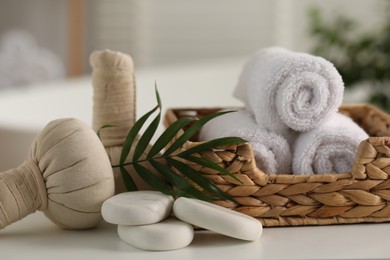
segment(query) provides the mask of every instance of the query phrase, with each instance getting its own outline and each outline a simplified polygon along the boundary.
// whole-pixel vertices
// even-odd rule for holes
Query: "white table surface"
[[[245,242],[204,231],[197,232],[193,243],[187,248],[166,252],[149,252],[136,249],[119,240],[114,225],[103,223],[96,229],[84,231],[67,231],[59,229],[40,213],[35,213],[0,231],[0,259],[38,259],[42,260],[61,259],[93,259],[98,260],[116,259],[269,259],[390,259],[390,224],[366,224],[312,227],[265,228],[260,240],[253,242]],[[45,126],[48,121],[62,117],[75,117],[90,123],[92,116],[92,88],[89,76],[83,78],[44,84],[25,90],[8,90],[0,92],[0,170],[5,170],[18,165],[26,157],[30,143],[38,131]],[[156,79],[165,108],[170,107],[236,106],[241,104],[231,96],[231,94],[244,61],[240,59],[141,70],[137,71],[137,102],[138,116],[144,113],[155,105],[154,84]]]
[[[103,223],[96,229],[84,231],[68,231],[59,229],[40,213],[35,213],[22,220],[0,231],[0,247],[1,259],[38,259],[42,260],[83,259],[105,260],[138,259],[225,259],[390,259],[389,241],[390,224],[366,224],[335,226],[265,228],[262,236],[259,241],[251,242],[241,241],[213,233],[202,231],[197,231],[194,240],[189,247],[177,250],[158,252],[145,251],[134,248],[121,241],[117,235],[115,225]]]

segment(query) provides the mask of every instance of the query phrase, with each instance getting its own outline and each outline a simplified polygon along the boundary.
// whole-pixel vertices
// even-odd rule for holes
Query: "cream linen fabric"
[[[92,129],[84,123],[76,119],[59,119],[49,123],[36,138],[31,148],[29,159],[20,167],[0,174],[0,220],[3,227],[38,209],[43,211],[48,218],[61,227],[68,229],[83,229],[95,227],[102,219],[100,211],[102,203],[108,198],[114,195],[114,181],[110,162],[102,144]]]
[[[126,137],[129,130],[133,125],[136,119],[136,106],[135,102],[136,98],[136,89],[134,75],[134,68],[132,58],[128,55],[118,52],[107,50],[93,52],[90,57],[90,64],[93,69],[92,75],[93,91],[93,128],[96,132],[104,125],[114,125],[114,127],[104,129],[101,133],[101,139],[105,147],[122,145]]]
[[[90,57],[90,63],[93,69],[92,73],[94,94],[93,101],[93,127],[96,132],[99,129],[104,125],[113,125],[113,127],[103,129],[100,134],[102,143],[104,144],[112,165],[118,165],[122,148],[128,133],[135,122],[135,111],[136,103],[135,99],[136,91],[133,62],[129,55],[109,50],[94,51]],[[135,172],[132,166],[125,167],[133,179],[139,190],[150,190],[153,189],[142,180]],[[120,169],[116,167],[114,170],[115,186],[116,194],[127,191],[121,176]],[[154,173],[156,171],[147,164],[143,165]],[[129,152],[129,158],[133,156],[134,148]],[[147,154],[142,154],[141,159],[145,158]],[[150,145],[145,151],[149,151]],[[137,136],[136,142],[139,140]]]
[[[12,223],[21,219],[25,216],[34,212],[38,209],[45,209],[47,206],[47,199],[46,190],[42,174],[35,163],[32,161],[28,160],[21,165],[20,167],[0,173],[0,229],[4,228]]]

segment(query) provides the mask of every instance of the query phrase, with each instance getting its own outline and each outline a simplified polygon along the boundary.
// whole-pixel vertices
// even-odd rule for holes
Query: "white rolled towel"
[[[279,47],[272,47],[261,50],[257,53],[248,61],[244,67],[233,95],[245,103],[249,110],[253,112],[257,123],[276,133],[283,135],[288,134],[291,129],[298,131],[306,131],[312,129],[322,123],[331,114],[337,111],[342,102],[344,86],[341,76],[335,68],[333,64],[323,58],[304,53],[293,52]]]
[[[321,125],[314,129],[300,134],[296,140],[295,146],[293,148],[293,160],[292,164],[293,174],[312,174],[335,173],[343,173],[350,172],[351,167],[355,160],[358,146],[364,139],[368,138],[367,133],[359,126],[348,117],[337,112]]]
[[[205,141],[223,137],[235,136],[240,137],[248,141],[252,146],[257,167],[265,172],[270,174],[291,173],[291,152],[290,147],[286,139],[281,136],[264,129],[257,125],[251,113],[245,110],[238,110],[238,111],[222,115],[210,121],[202,127],[199,137],[200,141]]]

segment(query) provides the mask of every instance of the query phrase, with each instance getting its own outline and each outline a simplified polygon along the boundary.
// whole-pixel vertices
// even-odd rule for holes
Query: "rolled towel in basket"
[[[312,129],[324,121],[328,115],[334,113],[341,104],[344,89],[344,85],[340,75],[333,65],[333,64],[323,58],[304,53],[293,52],[279,47],[272,47],[261,50],[257,53],[248,61],[244,67],[235,90],[234,95],[245,103],[249,110],[253,112],[257,123],[265,126],[270,130],[284,136],[288,132],[290,128],[296,131],[306,131]]]
[[[251,113],[245,110],[238,110],[238,111],[222,115],[210,121],[201,128],[199,139],[205,141],[223,137],[233,136],[237,136],[246,140],[251,144],[254,155],[256,161],[257,167],[267,173],[275,174],[276,173],[291,173],[291,153],[289,145],[286,139],[281,136],[264,129],[257,125]]]
[[[350,172],[351,167],[355,160],[358,146],[362,140],[368,138],[367,133],[348,117],[341,114],[337,113],[333,115],[321,125],[314,129],[300,134],[296,140],[293,150],[293,163],[292,161],[293,174],[311,174],[334,173],[343,173]]]

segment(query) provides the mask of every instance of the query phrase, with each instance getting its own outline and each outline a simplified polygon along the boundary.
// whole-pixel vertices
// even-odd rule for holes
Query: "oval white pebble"
[[[182,248],[188,246],[192,242],[194,235],[193,227],[189,224],[173,218],[169,218],[161,222],[155,224],[139,226],[132,226],[118,225],[118,234],[121,239],[132,246],[145,250],[161,250],[159,251],[168,250],[173,250]]]
[[[157,191],[135,191],[131,192],[127,192],[118,194],[106,200],[103,204],[101,209],[103,218],[109,223],[121,225],[143,225],[156,223],[168,217],[171,213],[173,202],[174,200],[172,196],[169,196]]]
[[[260,222],[254,218],[244,214],[207,202],[199,200],[180,197],[175,202],[173,206],[173,211],[176,217],[184,221],[200,227],[206,229],[222,234],[239,239],[253,241],[259,239],[262,233],[262,226]]]

